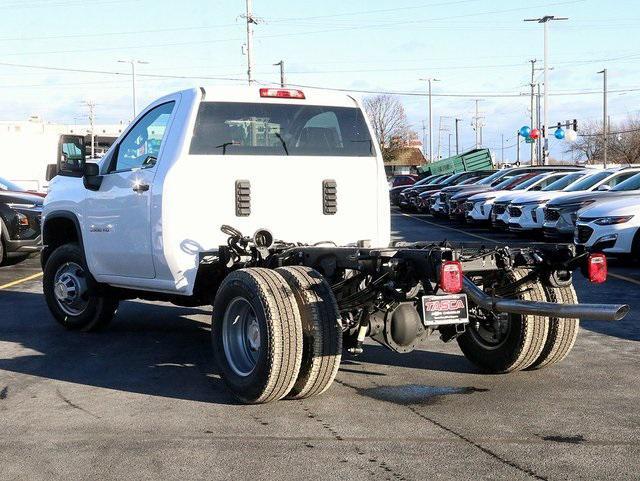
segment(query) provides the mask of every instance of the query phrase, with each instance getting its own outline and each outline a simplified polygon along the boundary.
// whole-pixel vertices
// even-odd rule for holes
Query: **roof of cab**
[[[342,107],[354,107],[358,106],[355,98],[345,93],[325,90],[314,88],[298,88],[292,87],[291,89],[300,91],[304,93],[305,99],[267,97],[260,96],[260,89],[266,88],[279,90],[282,87],[276,87],[260,85],[237,86],[207,86],[200,88],[205,93],[203,101],[238,102],[251,102],[289,104],[322,105]],[[284,87],[285,91],[290,87]]]

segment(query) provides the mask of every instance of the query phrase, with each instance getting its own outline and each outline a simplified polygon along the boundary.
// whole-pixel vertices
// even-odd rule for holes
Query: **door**
[[[99,275],[119,276],[139,278],[155,278],[155,271],[152,254],[151,235],[151,199],[156,166],[162,153],[162,144],[168,129],[175,102],[167,102],[152,109],[139,119],[135,126],[124,136],[108,159],[103,163],[104,175],[100,189],[88,195],[85,210],[85,232],[89,263],[92,273]]]

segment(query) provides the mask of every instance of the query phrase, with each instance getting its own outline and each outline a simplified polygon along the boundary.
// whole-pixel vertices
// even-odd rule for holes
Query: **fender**
[[[56,219],[65,219],[69,220],[74,224],[77,241],[80,246],[83,257],[84,257],[84,248],[82,232],[79,221],[75,213],[64,210],[54,211],[47,214],[42,225],[42,231],[43,247],[41,255],[41,265],[43,270],[49,255],[51,254],[48,244],[47,226],[50,225],[50,221]]]

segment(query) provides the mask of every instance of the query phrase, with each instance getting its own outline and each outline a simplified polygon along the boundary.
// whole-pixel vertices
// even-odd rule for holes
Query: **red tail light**
[[[607,260],[605,255],[601,253],[591,253],[588,259],[588,275],[590,282],[595,283],[602,283],[606,281],[608,268],[607,267]]]
[[[291,89],[264,88],[263,88],[260,88],[260,97],[282,98],[305,99],[305,96],[303,92],[299,90]]]
[[[457,261],[445,261],[441,264],[440,273],[440,280],[439,287],[445,292],[455,294],[462,291],[463,283],[463,275],[461,263]]]

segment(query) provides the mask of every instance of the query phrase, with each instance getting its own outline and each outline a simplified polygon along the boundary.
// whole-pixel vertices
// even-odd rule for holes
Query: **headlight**
[[[29,225],[29,220],[27,216],[19,212],[17,212],[16,215],[18,221],[18,225],[25,227],[28,227]]]
[[[543,205],[547,203],[551,199],[541,199],[543,200],[539,200],[524,202],[521,203],[522,206],[539,205]]]
[[[15,209],[13,208],[22,209],[32,209],[36,207],[37,206],[36,204],[20,203],[7,203],[6,205],[10,208]]]
[[[629,220],[633,218],[633,214],[628,216],[615,216],[603,217],[599,218],[594,221],[595,224],[603,226],[620,224],[628,222]]]

